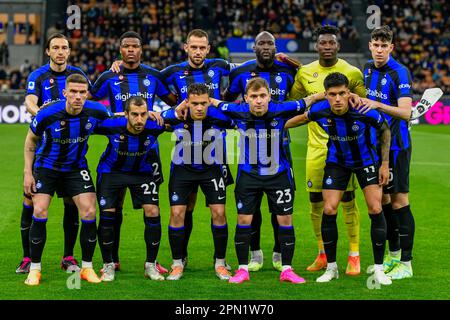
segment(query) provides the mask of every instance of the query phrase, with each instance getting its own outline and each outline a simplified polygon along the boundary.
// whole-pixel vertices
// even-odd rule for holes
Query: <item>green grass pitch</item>
[[[291,131],[297,189],[295,201],[294,222],[297,240],[293,266],[300,275],[306,278],[306,284],[298,285],[280,282],[278,273],[271,268],[271,257],[273,238],[266,200],[263,201],[263,215],[262,248],[265,254],[265,264],[262,271],[251,274],[251,281],[240,285],[234,285],[218,280],[214,273],[212,257],[213,251],[209,211],[205,208],[203,195],[199,193],[194,218],[194,226],[189,249],[189,265],[181,281],[154,282],[143,278],[143,266],[145,258],[144,228],[142,212],[132,209],[129,194],[125,202],[120,254],[122,270],[116,274],[116,282],[96,284],[81,282],[81,290],[69,290],[66,285],[68,275],[59,268],[63,247],[62,216],[62,201],[55,198],[51,204],[47,226],[47,240],[42,263],[43,270],[41,286],[28,288],[23,282],[26,276],[15,274],[15,268],[21,257],[20,220],[22,201],[23,143],[28,127],[24,125],[0,125],[0,299],[7,299],[188,299],[252,299],[256,300],[359,299],[450,299],[450,276],[448,269],[450,258],[450,216],[448,191],[450,187],[450,127],[440,126],[416,126],[412,128],[413,147],[410,201],[416,224],[413,267],[414,278],[394,282],[391,286],[373,290],[367,289],[365,269],[372,261],[370,238],[370,225],[364,200],[361,191],[357,192],[358,205],[361,211],[361,265],[363,273],[359,276],[351,277],[345,275],[346,258],[348,247],[346,232],[342,217],[337,218],[339,222],[338,262],[341,278],[326,284],[319,284],[314,281],[322,273],[312,273],[305,270],[315,257],[317,249],[309,217],[309,208],[304,187],[304,164],[306,148],[306,128],[298,128]],[[173,143],[168,132],[159,138],[160,142],[165,181],[160,190],[160,203],[163,233],[158,260],[166,267],[170,267],[171,257],[167,234],[169,215],[167,188],[169,176],[170,153]],[[237,264],[233,241],[236,219],[233,186],[227,189],[228,196],[227,211],[229,230],[227,261],[235,268]],[[98,159],[106,144],[106,137],[92,137],[89,142],[88,160],[94,176]],[[95,269],[100,270],[102,263],[98,246],[94,258]],[[76,259],[81,257],[79,242],[75,250]],[[233,176],[236,172],[236,167],[232,166]]]

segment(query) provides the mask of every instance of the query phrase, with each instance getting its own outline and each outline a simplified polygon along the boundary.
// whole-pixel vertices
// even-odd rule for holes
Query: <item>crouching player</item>
[[[327,100],[313,105],[306,115],[310,121],[316,121],[325,131],[329,135],[328,148],[323,185],[324,209],[321,228],[324,245],[328,263],[326,272],[315,281],[320,282],[328,282],[339,276],[336,260],[336,251],[338,237],[336,219],[338,206],[345,191],[352,173],[355,173],[365,197],[371,222],[371,234],[372,246],[375,264],[375,281],[384,285],[391,285],[391,280],[383,273],[383,257],[385,249],[386,233],[386,223],[381,204],[382,192],[382,186],[387,184],[389,176],[389,162],[390,130],[385,118],[379,113],[372,110],[366,114],[361,114],[349,107],[349,100],[350,92],[348,88],[349,82],[345,75],[336,72],[327,76],[324,81]],[[380,167],[376,147],[376,136],[372,128],[380,130],[382,157]],[[287,126],[295,122],[295,117]]]

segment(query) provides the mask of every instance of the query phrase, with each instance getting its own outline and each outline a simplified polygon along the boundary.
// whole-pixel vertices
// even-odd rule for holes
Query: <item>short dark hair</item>
[[[201,83],[194,83],[190,85],[189,85],[187,89],[187,97],[189,98],[190,95],[199,95],[208,94],[209,97],[209,89],[205,84]]]
[[[268,83],[265,79],[258,77],[254,78],[253,78],[247,82],[245,90],[245,94],[247,94],[249,90],[253,90],[256,91],[260,89],[261,88],[266,88],[269,93],[269,87]]]
[[[325,25],[320,27],[315,30],[315,34],[317,38],[321,35],[328,34],[334,35],[337,37],[339,36],[340,32],[339,28],[336,27],[332,25]]]
[[[384,42],[388,42],[391,43],[393,39],[393,33],[389,26],[385,25],[374,29],[371,34],[371,41],[374,40],[380,40]]]
[[[76,73],[69,75],[66,79],[65,86],[67,87],[69,83],[78,83],[85,84],[89,86],[89,83],[85,76],[82,75],[77,73]]]
[[[143,106],[144,105],[148,108],[147,102],[146,101],[143,97],[139,96],[132,96],[126,100],[124,111],[129,113],[131,105],[139,106]]]
[[[338,86],[345,85],[347,88],[349,84],[349,81],[347,77],[343,74],[338,72],[336,72],[329,74],[324,80],[324,84],[325,90],[327,90],[332,87],[336,87]]]
[[[187,43],[190,37],[193,36],[200,38],[201,38],[205,37],[209,43],[209,37],[207,32],[201,29],[193,29],[195,30],[190,31],[187,36],[186,39],[186,43]]]
[[[142,39],[140,35],[136,32],[132,31],[128,31],[124,33],[123,33],[119,39],[119,46],[121,46],[124,38],[135,38],[139,40],[141,45],[142,45]]]
[[[53,33],[48,39],[45,47],[46,49],[50,49],[50,44],[52,40],[56,38],[65,39],[68,43],[70,49],[70,43],[67,37],[64,35],[60,33]]]

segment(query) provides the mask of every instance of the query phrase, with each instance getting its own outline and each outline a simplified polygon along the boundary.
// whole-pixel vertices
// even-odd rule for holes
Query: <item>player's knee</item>
[[[338,203],[333,203],[327,202],[325,203],[324,204],[324,213],[327,215],[336,215],[337,213],[338,207]]]
[[[399,209],[408,205],[409,205],[409,203],[408,194],[402,194],[402,196],[398,196],[394,197],[391,198],[392,208],[395,210]]]
[[[95,206],[90,206],[81,212],[80,213],[81,219],[86,220],[94,220],[96,216],[96,210]]]
[[[371,214],[377,214],[381,212],[382,211],[382,207],[381,202],[378,201],[373,203],[368,204],[368,212]]]
[[[143,206],[144,214],[147,217],[158,217],[160,213],[159,207],[155,205],[153,205]]]
[[[286,227],[287,226],[291,226],[292,224],[292,216],[290,215],[277,215],[277,220],[280,226]]]
[[[226,221],[225,208],[215,208],[213,209],[212,210],[212,219],[214,224],[217,225],[222,225],[226,224]]]
[[[171,211],[171,225],[173,226],[184,225],[185,209],[179,208],[172,208]]]
[[[33,216],[40,219],[44,219],[47,218],[48,214],[48,212],[47,208],[44,207],[39,205],[35,205],[34,207]]]

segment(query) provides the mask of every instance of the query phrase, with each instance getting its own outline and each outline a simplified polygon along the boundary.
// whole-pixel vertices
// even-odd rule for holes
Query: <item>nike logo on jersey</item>
[[[295,245],[294,244],[294,242],[290,243],[287,243],[284,245],[289,246]]]
[[[45,86],[45,90],[49,90],[55,86],[53,85],[49,87]]]
[[[283,212],[286,212],[292,209],[294,207],[290,206],[292,207],[282,209],[285,211]]]
[[[308,85],[309,84],[316,82],[317,81],[308,81]]]
[[[86,186],[85,184],[84,189],[87,189],[93,186],[94,185],[88,185]]]
[[[110,241],[112,242],[103,242],[103,245],[109,245],[114,243],[114,241]]]
[[[187,76],[185,75],[183,76],[179,76],[180,79],[183,79]]]
[[[122,140],[114,139],[114,142],[121,143],[125,141]]]
[[[327,127],[334,126],[332,124],[323,124],[323,127]]]
[[[93,243],[97,241],[97,238],[93,238],[95,239],[88,239],[89,242]]]
[[[394,186],[392,185],[388,186],[387,185],[386,189],[390,189]]]
[[[55,132],[58,132],[63,130],[67,127],[64,127],[60,128],[55,128]]]
[[[159,241],[157,242],[152,242],[152,245],[156,246],[157,245],[160,243]]]
[[[158,201],[158,198],[153,198],[150,200],[154,201]]]
[[[32,244],[36,245],[41,243],[43,241],[41,240],[37,241],[33,240],[31,240]]]
[[[367,180],[368,182],[378,177],[370,177],[372,178],[367,178]]]
[[[114,85],[118,85],[122,83],[124,81],[119,81],[121,82],[114,82]]]
[[[218,200],[221,200],[225,198],[225,196],[218,196]]]

